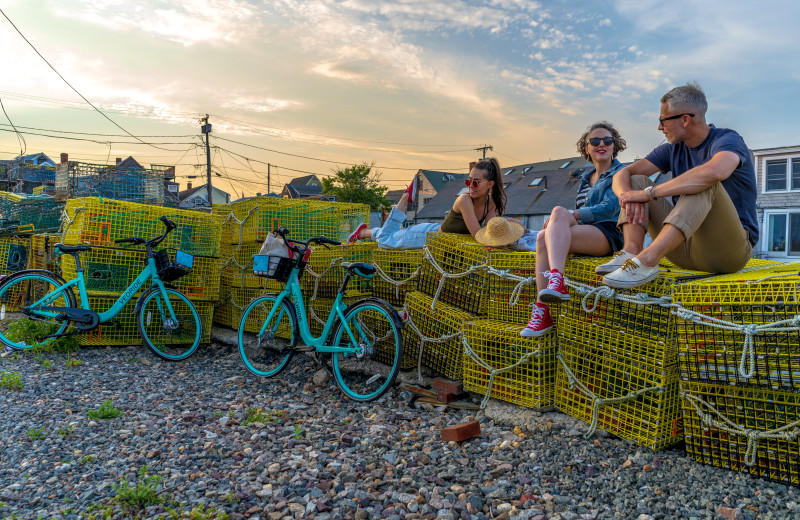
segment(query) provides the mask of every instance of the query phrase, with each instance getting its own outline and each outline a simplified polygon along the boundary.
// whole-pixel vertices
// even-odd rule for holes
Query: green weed
[[[59,352],[64,353],[77,351],[79,347],[79,341],[77,336],[66,336],[53,339],[44,344],[40,344],[44,337],[56,333],[60,325],[24,318],[10,324],[6,331],[6,336],[11,340],[15,342],[23,342],[29,345],[35,345],[30,351],[37,355],[44,353],[52,353]]]
[[[114,407],[110,399],[103,402],[101,406],[96,410],[91,410],[91,409],[87,411],[87,418],[92,419],[99,419],[106,420],[113,419],[122,415],[122,411],[119,410]]]
[[[46,436],[45,430],[42,426],[42,428],[33,428],[26,431],[26,435],[30,441],[34,441],[44,439]]]
[[[83,457],[80,461],[81,463],[85,464],[96,461],[97,460],[97,456],[95,455],[91,455],[91,454]]]
[[[299,423],[296,423],[294,427],[294,431],[293,438],[297,440],[301,439],[304,435],[304,433]]]
[[[64,437],[71,437],[74,435],[75,425],[68,425],[67,427],[63,428],[59,427],[57,434],[58,435]]]
[[[162,477],[158,475],[147,475],[147,466],[144,466],[139,469],[137,481],[132,485],[128,482],[127,477],[122,478],[119,485],[112,486],[116,494],[112,501],[124,508],[129,509],[143,509],[149,506],[161,503],[163,499],[159,497],[156,488],[160,483]]]
[[[7,372],[2,372],[0,375],[0,387],[10,390],[21,390],[24,388],[24,384],[21,378],[21,374],[14,372],[9,373]]]

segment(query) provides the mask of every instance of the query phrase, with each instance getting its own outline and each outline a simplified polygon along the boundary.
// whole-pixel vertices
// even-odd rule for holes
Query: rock
[[[327,370],[323,369],[319,369],[321,370],[316,371],[313,377],[313,384],[319,387],[323,387],[327,386],[327,385],[330,380],[330,375]]]

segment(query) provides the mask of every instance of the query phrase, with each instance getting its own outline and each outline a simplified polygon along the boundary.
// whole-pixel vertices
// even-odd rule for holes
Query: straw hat
[[[510,221],[502,217],[492,217],[485,226],[476,233],[475,238],[479,243],[489,246],[504,246],[513,243],[520,239],[525,232],[525,227],[517,222]]]

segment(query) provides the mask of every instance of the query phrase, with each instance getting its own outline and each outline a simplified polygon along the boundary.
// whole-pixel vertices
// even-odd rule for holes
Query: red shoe
[[[368,228],[367,224],[363,223],[361,223],[350,235],[348,238],[348,243],[353,243],[357,242],[360,238],[360,234],[363,230]]]
[[[554,269],[544,275],[550,278],[549,280],[547,288],[541,290],[538,294],[538,299],[543,302],[548,303],[558,303],[570,300],[569,292],[563,281],[563,274]]]
[[[412,182],[407,188],[404,193],[408,194],[408,201],[409,203],[413,203],[417,185],[417,175],[415,175],[412,181]]]
[[[541,336],[553,328],[553,322],[547,305],[536,303],[532,312],[531,318],[528,324],[520,333],[521,336],[526,337],[537,337]]]

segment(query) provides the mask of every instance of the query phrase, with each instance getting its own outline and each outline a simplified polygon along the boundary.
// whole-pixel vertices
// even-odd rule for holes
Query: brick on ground
[[[463,393],[463,381],[459,380],[454,380],[442,377],[438,377],[433,380],[433,385],[434,389],[438,390],[442,390],[449,393],[456,395]]]
[[[481,432],[480,423],[477,421],[471,421],[444,428],[441,431],[441,437],[442,441],[447,442],[451,441],[460,442],[471,438],[480,436]]]

